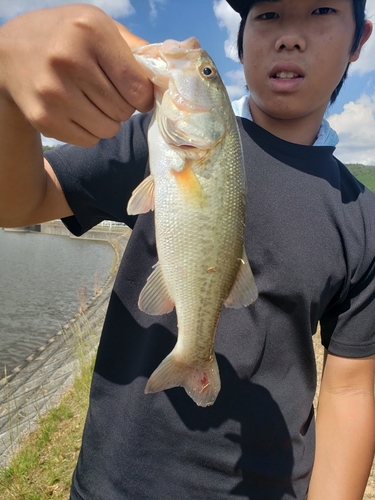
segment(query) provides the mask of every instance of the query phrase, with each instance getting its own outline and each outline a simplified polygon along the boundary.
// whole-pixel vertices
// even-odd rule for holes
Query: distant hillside
[[[375,193],[375,166],[368,166],[360,164],[346,164],[348,168],[358,180]]]

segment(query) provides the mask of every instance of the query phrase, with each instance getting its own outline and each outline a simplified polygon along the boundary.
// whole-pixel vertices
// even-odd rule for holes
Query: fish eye
[[[216,73],[214,69],[210,66],[204,66],[201,70],[202,75],[206,77],[210,78],[214,77]]]

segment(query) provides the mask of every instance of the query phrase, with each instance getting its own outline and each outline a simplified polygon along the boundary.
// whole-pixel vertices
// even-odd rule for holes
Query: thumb
[[[131,49],[135,47],[148,44],[148,42],[130,32],[129,30],[119,23],[115,21],[117,34],[112,33],[115,37],[115,43],[109,44],[108,39],[103,39],[103,43],[98,54],[98,61],[101,67],[109,79],[122,97],[134,108],[142,112],[146,112],[152,109],[154,100],[153,84],[145,75],[141,67],[135,59]]]
[[[132,33],[132,32],[119,22],[115,21],[115,23],[121,35],[124,39],[130,48],[140,47],[141,46],[147,45],[150,43],[149,42],[138,36]]]

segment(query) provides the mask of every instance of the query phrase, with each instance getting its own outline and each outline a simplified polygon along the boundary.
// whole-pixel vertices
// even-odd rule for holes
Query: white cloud
[[[26,0],[0,0],[0,20],[8,20],[14,17],[30,11],[43,8],[56,7],[70,4],[85,3],[97,6],[103,10],[112,17],[128,16],[134,12],[134,8],[131,4],[130,0]]]
[[[151,20],[155,20],[157,17],[157,10],[156,5],[154,0],[149,0],[150,10],[150,16]]]
[[[53,138],[48,138],[42,135],[41,137],[43,146],[47,146],[54,147],[65,144],[66,143],[64,143]]]
[[[224,78],[225,82],[227,82],[226,87],[228,94],[231,100],[237,99],[243,96],[246,92],[246,83],[243,70],[239,69],[240,70],[233,70],[225,73]]]
[[[225,0],[214,0],[213,5],[214,14],[218,20],[220,28],[223,28],[227,30],[228,36],[226,40],[224,45],[225,55],[229,58],[237,62],[238,62],[237,51],[237,37],[238,29],[240,21],[240,15],[233,10]]]
[[[355,102],[352,101],[344,105],[343,113],[331,115],[328,120],[333,129],[338,133],[340,140],[336,152],[339,159],[345,163],[359,163],[369,165],[375,165],[375,95],[372,96],[364,95]]]
[[[167,0],[147,0],[149,1],[150,11],[150,17],[151,21],[155,21],[158,16],[158,10],[159,6],[162,7],[169,1]]]

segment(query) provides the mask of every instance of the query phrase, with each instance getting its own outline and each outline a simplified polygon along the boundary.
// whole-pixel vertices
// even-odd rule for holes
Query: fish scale
[[[128,204],[128,214],[136,214],[155,209],[155,227],[158,262],[140,294],[138,303],[141,310],[152,315],[168,314],[175,306],[178,324],[178,338],[173,351],[160,363],[147,382],[145,392],[152,393],[178,386],[184,387],[189,396],[200,406],[208,406],[214,403],[221,386],[219,371],[214,352],[214,341],[217,325],[223,306],[239,308],[250,305],[257,298],[257,290],[243,244],[246,190],[241,144],[236,121],[224,86],[213,62],[195,39],[189,39],[183,42],[168,41],[135,49],[135,56],[155,86],[155,109],[148,133],[150,175],[134,192]]]

